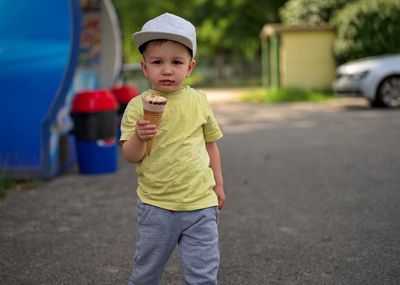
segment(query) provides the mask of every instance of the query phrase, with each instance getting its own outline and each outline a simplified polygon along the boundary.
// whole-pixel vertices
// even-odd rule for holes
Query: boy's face
[[[182,90],[185,78],[191,74],[196,64],[196,60],[192,59],[186,47],[179,43],[172,41],[166,41],[164,42],[149,42],[143,54],[143,59],[141,65],[144,75],[151,81],[152,87],[155,90],[163,92],[170,92]]]

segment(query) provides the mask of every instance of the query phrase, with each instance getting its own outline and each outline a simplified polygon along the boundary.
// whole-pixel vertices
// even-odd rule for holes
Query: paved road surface
[[[345,99],[330,103],[277,105],[272,107],[234,102],[213,100],[216,116],[222,125],[225,136],[220,143],[228,202],[222,212],[220,220],[222,262],[220,272],[220,284],[227,285],[298,284],[400,284],[400,150],[400,112],[396,110],[370,110],[363,101]],[[135,240],[135,218],[134,197],[135,177],[132,166],[120,160],[120,169],[116,174],[91,177],[78,175],[73,171],[31,190],[11,191],[5,200],[0,201],[0,284],[125,284],[129,275]],[[181,284],[178,256],[175,251],[167,267],[162,285]]]

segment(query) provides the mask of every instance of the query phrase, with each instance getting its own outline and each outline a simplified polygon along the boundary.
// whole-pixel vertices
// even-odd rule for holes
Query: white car
[[[400,54],[395,55],[389,55],[366,58],[350,62],[339,66],[336,71],[336,78],[333,84],[333,89],[337,95],[354,96],[359,96],[364,97],[369,100],[371,106],[376,107],[400,107]]]

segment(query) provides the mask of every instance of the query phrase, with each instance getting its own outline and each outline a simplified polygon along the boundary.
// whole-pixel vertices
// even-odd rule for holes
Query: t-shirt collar
[[[163,92],[152,89],[151,88],[151,92],[157,95],[165,96],[169,96],[178,95],[182,93],[187,89],[190,87],[188,86],[186,86],[181,89],[181,90],[169,92]]]

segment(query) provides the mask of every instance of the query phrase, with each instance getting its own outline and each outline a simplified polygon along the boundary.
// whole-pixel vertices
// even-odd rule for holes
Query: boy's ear
[[[142,71],[145,77],[148,77],[147,67],[146,64],[144,60],[143,60],[140,62]]]
[[[195,68],[196,67],[196,63],[197,63],[195,59],[192,59],[188,67],[187,77],[189,77]]]

